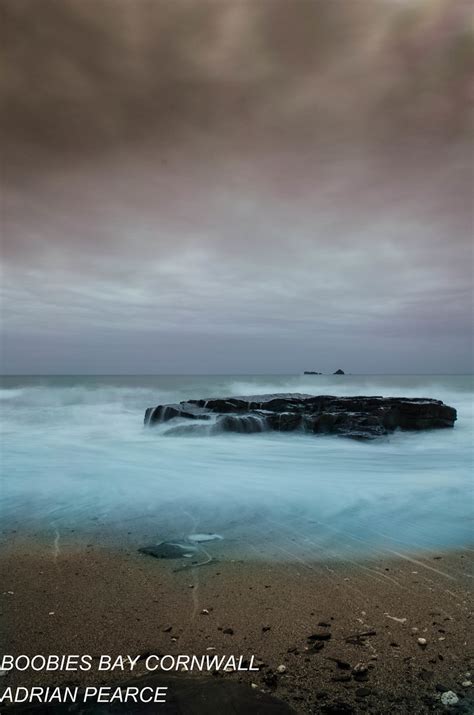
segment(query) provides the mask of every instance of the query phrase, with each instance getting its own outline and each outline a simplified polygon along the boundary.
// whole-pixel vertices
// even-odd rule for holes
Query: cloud
[[[160,368],[171,372],[177,360],[184,371],[211,371],[222,365],[298,370],[301,359],[290,346],[309,351],[325,343],[328,362],[338,352],[352,356],[354,372],[369,362],[394,369],[393,339],[414,369],[464,370],[468,366],[472,286],[470,233],[472,225],[470,143],[467,106],[472,40],[468,27],[469,4],[459,1],[319,0],[246,2],[122,0],[1,0],[5,73],[1,81],[4,153],[2,223],[5,294],[2,303],[5,369],[35,370],[34,345],[52,370],[110,369],[150,371],[157,351],[167,355]],[[147,358],[129,347],[130,340],[152,348]],[[440,340],[452,343],[454,350],[440,349]]]

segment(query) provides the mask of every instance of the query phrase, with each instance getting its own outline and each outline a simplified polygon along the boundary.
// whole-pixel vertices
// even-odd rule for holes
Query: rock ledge
[[[338,397],[332,396],[283,393],[277,394],[181,401],[177,404],[160,405],[146,410],[144,419],[145,425],[154,425],[178,418],[188,421],[206,421],[213,420],[212,431],[225,431],[245,433],[260,432],[266,430],[286,431],[301,430],[312,433],[335,434],[356,439],[370,439],[385,435],[397,429],[406,430],[422,430],[438,428],[452,428],[457,417],[456,410],[437,399],[370,396]]]

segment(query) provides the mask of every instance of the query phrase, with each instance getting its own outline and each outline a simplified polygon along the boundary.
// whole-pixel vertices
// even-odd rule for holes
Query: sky
[[[470,2],[455,0],[169,0],[0,0],[2,67],[0,90],[2,105],[1,231],[2,235],[1,369],[4,373],[211,374],[330,372],[338,368],[354,373],[463,373],[472,371],[473,272],[472,156],[473,28]]]

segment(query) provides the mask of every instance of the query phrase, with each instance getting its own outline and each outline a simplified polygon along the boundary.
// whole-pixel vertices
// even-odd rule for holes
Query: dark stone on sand
[[[370,695],[371,695],[372,691],[370,688],[362,687],[361,688],[357,688],[355,692],[356,697],[366,697]]]
[[[223,628],[223,633],[229,635],[234,635],[234,630],[231,628],[225,628],[224,630]]]
[[[364,681],[368,679],[368,667],[363,663],[359,663],[352,669],[352,675],[355,680],[360,681]]]
[[[138,549],[139,552],[160,559],[175,559],[182,558],[188,554],[192,553],[195,549],[191,546],[182,545],[177,543],[167,542],[162,542],[158,544],[145,546]]]
[[[372,629],[371,630],[365,631],[348,636],[344,639],[346,643],[353,645],[362,646],[366,645],[366,639],[376,635],[376,631]]]
[[[139,678],[120,685],[123,689],[129,686],[156,688],[162,686],[168,686],[167,702],[159,705],[152,703],[141,704],[132,702],[127,704],[113,703],[81,702],[82,698],[76,703],[52,704],[28,704],[10,707],[7,712],[16,715],[40,715],[44,713],[51,715],[134,715],[138,713],[153,715],[158,712],[163,715],[181,715],[188,713],[195,715],[208,715],[212,713],[244,713],[248,715],[294,715],[295,711],[287,704],[274,696],[249,687],[249,685],[232,681],[227,679],[176,675],[162,675]]]
[[[277,687],[278,685],[278,677],[276,673],[272,671],[268,671],[263,677],[262,680],[264,684],[273,689]]]
[[[310,650],[313,652],[317,652],[323,649],[325,644],[323,641],[311,641],[310,644]]]
[[[345,670],[349,670],[352,668],[351,667],[350,663],[334,657],[328,657],[328,660],[330,660],[334,662],[339,669]]]
[[[178,418],[182,420],[207,420],[218,417],[212,428],[213,432],[235,432],[247,434],[266,430],[283,431],[299,430],[316,434],[332,434],[355,439],[372,439],[389,434],[397,429],[414,431],[441,428],[452,428],[457,417],[456,410],[439,400],[426,398],[416,398],[369,396],[339,397],[324,395],[315,396],[304,394],[277,394],[185,401],[177,405],[160,405],[155,408],[147,408],[145,415],[145,425],[152,425]]]
[[[312,642],[315,641],[327,641],[331,639],[331,633],[327,632],[318,632],[308,636],[307,640]]]

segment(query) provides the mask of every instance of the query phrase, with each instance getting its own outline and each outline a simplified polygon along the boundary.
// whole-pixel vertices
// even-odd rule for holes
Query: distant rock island
[[[320,375],[324,374],[322,372],[312,371],[304,371],[304,374],[307,375]],[[335,375],[344,375],[345,373],[342,369],[338,369],[332,374]]]
[[[245,433],[261,432],[265,430],[286,431],[302,430],[313,434],[331,434],[358,439],[371,439],[388,434],[397,429],[406,430],[421,430],[453,427],[457,416],[456,410],[437,399],[371,396],[339,397],[322,395],[318,396],[295,393],[260,395],[183,401],[178,404],[161,405],[146,409],[144,423],[150,426],[176,419],[192,421],[197,428],[199,421],[213,420],[212,426],[208,425],[212,432],[223,431]]]

